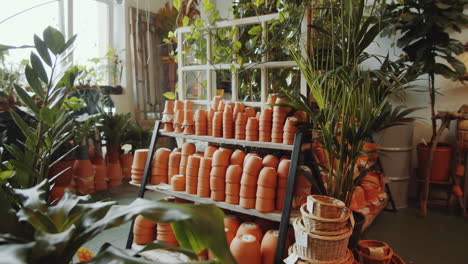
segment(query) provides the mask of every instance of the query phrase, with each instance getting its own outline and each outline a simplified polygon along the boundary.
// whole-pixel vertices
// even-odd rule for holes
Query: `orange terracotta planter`
[[[120,157],[120,162],[122,170],[123,177],[126,179],[130,179],[131,177],[131,169],[133,162],[133,155],[129,154],[122,154]]]
[[[231,152],[226,150],[226,149],[221,148],[217,150],[216,150],[213,156],[212,161],[212,166],[215,167],[225,167],[229,166]]]
[[[250,156],[245,162],[243,170],[247,173],[251,175],[256,176],[258,175],[263,166],[262,162],[262,158],[261,158],[257,156]]]
[[[73,176],[73,171],[72,167],[73,167],[75,161],[73,160],[65,160],[57,163],[49,169],[49,179],[53,178],[57,175],[60,175],[51,182],[57,186],[69,186],[71,183]]]
[[[255,209],[260,212],[264,213],[273,212],[275,209],[275,200],[273,199],[266,199],[259,197],[257,197],[256,200],[256,204]]]
[[[191,143],[184,143],[182,147],[182,149],[181,154],[186,156],[191,155],[192,155],[196,152],[196,148],[195,144]]]
[[[260,186],[257,187],[256,196],[257,198],[270,199],[275,199],[276,195],[276,190],[277,189],[273,188],[266,187]]]
[[[278,168],[279,164],[280,161],[278,157],[272,155],[268,155],[264,157],[262,163],[264,167],[271,167],[275,169],[276,170]]]
[[[237,165],[231,165],[227,168],[226,175],[226,182],[229,183],[239,184],[241,180],[242,174],[243,171],[241,166]]]
[[[244,151],[237,149],[232,154],[230,158],[230,164],[233,165],[237,165],[242,166],[244,162],[244,160],[247,154]]]
[[[277,171],[279,179],[280,178],[287,178],[289,173],[290,164],[290,160],[288,159],[285,159],[281,160],[278,166],[278,171]]]
[[[270,230],[265,233],[265,234],[262,240],[261,245],[261,249],[262,263],[265,264],[270,263],[274,263],[274,261],[279,234],[279,230]]]
[[[212,167],[210,174],[210,177],[215,177],[222,178],[224,180],[226,176],[227,168],[228,167]]]
[[[235,233],[237,233],[237,231],[240,225],[240,222],[236,216],[232,215],[225,215],[224,218],[224,224],[225,228],[227,228]]]
[[[435,150],[431,170],[431,180],[444,182],[448,181],[450,173],[452,161],[452,147],[447,144],[439,144]],[[418,163],[418,177],[424,180],[426,173],[426,169],[429,165],[429,159],[430,147],[425,145],[421,143],[417,145]]]
[[[246,209],[254,209],[255,207],[255,198],[248,198],[240,197],[239,206]]]
[[[186,183],[186,177],[183,175],[174,175],[171,179],[171,185],[173,190],[176,191],[185,191]]]
[[[228,195],[235,196],[239,197],[240,193],[240,189],[241,185],[240,184],[226,183],[226,194]]]
[[[224,191],[211,191],[210,198],[214,201],[225,201],[225,195]]]
[[[208,158],[212,158],[214,153],[218,148],[215,146],[207,146],[205,149],[204,157]]]
[[[263,237],[263,233],[260,226],[257,224],[253,222],[243,222],[239,227],[237,231],[236,236],[243,235],[253,235],[256,239],[258,241],[262,241]]]
[[[276,188],[277,184],[277,173],[275,169],[271,167],[264,167],[260,172],[258,178],[257,185],[260,186],[272,188]]]
[[[257,186],[258,176],[250,175],[249,173],[245,172],[243,172],[241,179],[241,184],[246,187],[256,188]]]
[[[235,259],[237,263],[261,264],[262,264],[261,254],[260,247],[258,240],[254,236],[250,235],[237,235],[232,241],[230,247],[231,252]]]
[[[255,186],[248,186],[241,184],[240,192],[240,196],[246,198],[255,198],[256,196],[257,187]]]
[[[205,158],[201,158],[200,163],[200,168],[211,169],[212,167],[212,158],[204,157]]]
[[[224,178],[214,177],[210,177],[210,190],[212,191],[225,192],[225,182]]]
[[[148,149],[139,149],[135,151],[132,165],[132,169],[136,169],[143,170],[145,165],[146,160],[148,155]]]

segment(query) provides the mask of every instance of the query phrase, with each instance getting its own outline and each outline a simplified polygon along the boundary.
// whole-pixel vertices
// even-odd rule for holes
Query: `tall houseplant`
[[[438,75],[455,80],[466,72],[465,65],[453,56],[463,53],[463,46],[461,42],[451,37],[448,31],[452,30],[461,33],[461,27],[468,25],[468,16],[463,12],[467,1],[459,0],[405,0],[391,3],[388,7],[388,11],[393,18],[393,31],[401,33],[401,37],[398,38],[397,45],[403,49],[409,61],[420,68],[422,74],[428,74],[428,89],[430,104],[432,135],[428,145],[418,144],[418,155],[420,171],[420,177],[425,177],[426,172],[425,168],[434,167],[431,171],[439,171],[438,175],[430,173],[433,180],[444,181],[448,180],[451,158],[451,147],[445,144],[435,145],[435,155],[429,155],[430,146],[432,146],[436,136],[436,101],[437,89],[434,78]]]

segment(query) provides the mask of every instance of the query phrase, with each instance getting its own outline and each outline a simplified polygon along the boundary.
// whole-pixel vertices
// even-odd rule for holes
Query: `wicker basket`
[[[343,233],[341,230],[338,232],[329,232],[327,236],[310,233],[308,231],[303,224],[300,218],[297,218],[293,223],[294,230],[297,232],[307,233],[307,247],[304,247],[296,243],[294,247],[295,252],[300,258],[305,259],[319,261],[334,261],[339,260],[344,258],[348,251],[347,245],[352,232],[352,228],[347,228],[347,232]]]
[[[383,242],[374,240],[362,240],[358,242],[357,249],[359,256],[360,262],[363,264],[390,264],[392,260],[393,255],[393,251],[391,247],[387,244]],[[371,248],[377,249],[380,251],[380,255],[372,254]]]
[[[337,199],[328,196],[318,195],[309,195],[307,198],[307,204],[308,208],[313,208],[313,212],[309,212],[316,216],[323,218],[329,218],[333,219],[340,218],[346,213],[345,208],[345,203]]]
[[[296,264],[352,264],[356,262],[354,258],[352,251],[348,249],[345,255],[342,259],[339,260],[325,261],[312,260],[312,259],[299,258]],[[298,255],[296,251],[295,250],[295,245],[289,246],[288,253],[290,255],[294,253],[294,254]]]
[[[300,209],[304,224],[308,231],[319,234],[322,231],[327,232],[343,230],[343,229],[348,227],[350,218],[352,214],[350,210],[345,209],[345,213],[342,217],[333,219],[328,218],[324,218],[311,214],[307,211],[306,204],[303,204]]]

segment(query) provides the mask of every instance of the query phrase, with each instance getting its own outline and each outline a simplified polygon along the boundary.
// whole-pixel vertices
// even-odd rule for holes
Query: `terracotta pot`
[[[175,112],[179,110],[183,110],[184,108],[184,102],[179,100],[175,100],[174,103],[174,110],[173,108],[174,112]]]
[[[365,197],[367,202],[371,203],[373,202],[377,202],[378,200],[379,190],[379,186],[372,183],[371,183],[365,182],[367,183],[363,183],[360,185],[364,190]]]
[[[230,158],[230,164],[233,165],[237,165],[242,166],[244,162],[244,160],[247,154],[244,151],[237,149],[232,154]]]
[[[277,182],[277,173],[275,169],[271,167],[264,167],[260,172],[258,178],[257,185],[260,186],[272,188],[276,188]]]
[[[278,210],[282,210],[284,206],[284,201],[286,193],[286,189],[284,188],[278,188],[276,194],[276,209]]]
[[[247,119],[250,117],[254,117],[256,116],[255,109],[252,107],[247,107],[249,108],[245,108],[245,112],[244,112]]]
[[[223,113],[218,111],[214,113],[212,129],[212,136],[215,137],[222,137],[223,121]]]
[[[94,177],[94,171],[92,163],[91,164],[90,160],[75,160],[72,168],[72,172],[74,177],[77,178],[85,178]]]
[[[240,197],[239,204],[240,207],[247,209],[254,209],[255,207],[255,198],[250,198]]]
[[[240,225],[240,223],[237,217],[233,215],[225,215],[224,218],[224,226],[230,230],[232,230],[232,232],[237,233],[237,231]]]
[[[187,110],[191,111],[193,107],[193,102],[189,100],[184,100],[184,110],[186,110],[187,112]]]
[[[440,143],[435,150],[431,170],[431,181],[437,181],[444,182],[448,181],[450,173],[452,157],[452,147],[447,144]],[[424,179],[426,174],[426,169],[429,165],[430,146],[427,146],[421,143],[417,145],[418,161],[418,177]]]
[[[171,185],[173,190],[176,191],[185,191],[186,183],[186,177],[183,175],[174,175],[171,179]]]
[[[198,177],[201,178],[208,178],[210,177],[211,169],[212,168],[206,168],[200,167],[198,171]]]
[[[210,187],[206,188],[203,188],[199,186],[201,185],[198,185],[197,188],[197,196],[206,198],[210,197],[211,193],[210,189],[208,188]],[[208,184],[209,186],[209,181],[208,180]]]
[[[287,178],[289,173],[290,164],[290,160],[288,159],[284,159],[282,160],[281,160],[278,166],[278,170],[277,173],[279,178]]]
[[[357,249],[361,263],[365,264],[378,263],[390,263],[393,255],[393,251],[391,247],[387,244],[383,242],[374,240],[360,240],[357,245]]]
[[[224,178],[216,177],[210,177],[210,189],[212,192],[214,191],[223,192],[224,194],[225,190],[225,183]]]
[[[191,177],[198,178],[198,174],[199,168],[197,167],[189,167],[191,166],[187,167],[186,171],[186,175],[187,177]]]
[[[210,177],[218,177],[224,179],[225,179],[227,170],[227,167],[212,167],[212,168],[210,172]]]
[[[275,200],[273,199],[266,199],[257,197],[256,202],[255,209],[260,212],[264,213],[273,212],[275,209]]]
[[[217,111],[222,112],[224,111],[226,104],[224,101],[220,101],[219,105],[218,106]]]
[[[225,167],[229,166],[230,160],[231,152],[221,148],[217,150],[216,150],[214,154],[213,155],[212,162],[212,166],[215,167]]]
[[[272,200],[270,199],[275,199],[276,195],[276,189],[274,188],[259,186],[258,185],[256,192],[256,197],[259,198],[267,199]]]
[[[367,152],[368,154],[369,160],[374,161],[376,161],[378,157],[378,153],[377,153],[380,149],[380,145],[375,143],[365,143],[363,146],[363,151]]]
[[[240,196],[246,198],[255,198],[256,196],[257,187],[255,186],[249,186],[242,184],[241,185],[240,192]]]
[[[262,168],[263,164],[262,163],[262,158],[261,158],[257,156],[250,156],[246,161],[245,159],[244,168],[244,172],[248,173],[248,174],[253,176],[257,176]]]
[[[279,235],[279,231],[277,230],[270,230],[265,233],[265,234],[262,240],[261,245],[261,249],[262,263],[266,264],[269,263],[274,263],[274,259]]]
[[[236,236],[243,235],[248,235],[246,234],[253,235],[257,240],[258,241],[262,241],[263,235],[263,233],[260,226],[257,224],[253,222],[243,222],[239,227],[237,231]]]
[[[182,147],[181,155],[190,156],[188,155],[193,155],[196,151],[196,147],[194,143],[184,143]]]
[[[151,170],[151,175],[167,176],[168,174],[168,167],[167,169],[165,168],[153,167]]]
[[[166,175],[152,175],[150,180],[150,184],[154,185],[158,185],[162,183],[168,183],[168,176]],[[170,178],[172,179],[174,176]]]
[[[135,151],[132,165],[132,169],[138,169],[142,170],[144,169],[149,150],[147,149],[139,149]]]
[[[71,183],[73,176],[73,169],[72,169],[75,162],[74,160],[63,160],[53,165],[49,170],[49,179],[53,179],[56,175],[60,175],[51,182],[57,186],[69,186]]]
[[[269,94],[268,97],[266,104],[268,105],[275,104],[275,103],[279,96],[279,94]]]
[[[232,183],[226,183],[226,191],[225,191],[227,195],[235,196],[239,197],[240,195],[240,189],[241,185],[240,184]]]
[[[264,167],[271,167],[275,169],[275,171],[278,167],[280,161],[278,157],[272,155],[268,155],[264,157],[262,163]]]
[[[226,182],[228,183],[232,183],[239,184],[241,180],[242,174],[242,167],[238,165],[231,165],[227,168],[226,175]]]
[[[243,168],[244,169],[247,163],[247,161],[250,157],[254,156],[258,156],[258,154],[254,153],[247,153],[246,157],[244,158],[244,162],[242,166]]]
[[[107,181],[95,181],[95,190],[98,191],[102,191],[108,189],[108,186]]]
[[[165,114],[173,114],[174,112],[174,105],[175,105],[173,100],[166,100],[165,102],[165,106],[163,112]]]
[[[217,109],[218,108],[221,101],[222,101],[222,97],[220,96],[214,96],[213,98],[212,105],[214,109]]]
[[[230,246],[230,250],[235,259],[237,263],[261,264],[262,264],[261,256],[260,245],[258,241],[254,236],[250,235],[237,235],[232,241]]]
[[[133,162],[133,155],[129,154],[122,154],[120,157],[120,162],[122,170],[123,177],[128,180],[131,176],[131,172],[130,172]]]
[[[185,116],[184,110],[178,110],[175,112],[174,121],[174,125],[182,125],[184,122],[184,114]],[[176,129],[176,126],[175,127]]]
[[[94,175],[95,181],[106,181],[107,179],[107,166],[103,164],[96,164],[98,165],[93,165],[95,173],[95,177]]]
[[[207,127],[207,135],[209,136],[213,136],[213,123],[212,121],[214,117],[215,109],[211,108],[208,110]]]
[[[247,120],[246,129],[246,131],[258,131],[259,129],[259,123],[257,118],[253,117],[249,117]]]
[[[211,200],[216,201],[225,201],[225,195],[224,191],[211,191],[210,198]]]
[[[205,149],[204,157],[208,158],[212,158],[214,153],[218,148],[215,146],[207,146]]]
[[[172,152],[170,149],[166,148],[160,148],[156,150],[152,163],[153,161],[153,166],[156,164],[161,166],[159,167],[167,168],[168,166],[169,160],[169,156],[170,156]]]

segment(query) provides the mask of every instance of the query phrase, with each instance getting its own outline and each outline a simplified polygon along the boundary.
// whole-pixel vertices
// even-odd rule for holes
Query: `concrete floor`
[[[425,264],[468,264],[468,252],[463,251],[468,249],[468,223],[467,219],[457,215],[444,208],[436,207],[430,207],[427,218],[421,218],[417,216],[417,209],[415,205],[408,208],[402,209],[395,213],[391,212],[382,212],[363,235],[362,239],[371,239],[385,241],[408,263]],[[104,232],[91,241],[84,245],[96,253],[104,242],[108,242],[117,247],[124,248],[126,243],[130,223],[124,225]],[[93,199],[100,200],[106,198],[110,198],[116,201],[120,204],[128,204],[136,198],[138,189],[125,183],[123,186],[113,188],[108,191],[93,194]],[[162,199],[151,192],[147,192],[145,197],[155,200]]]

